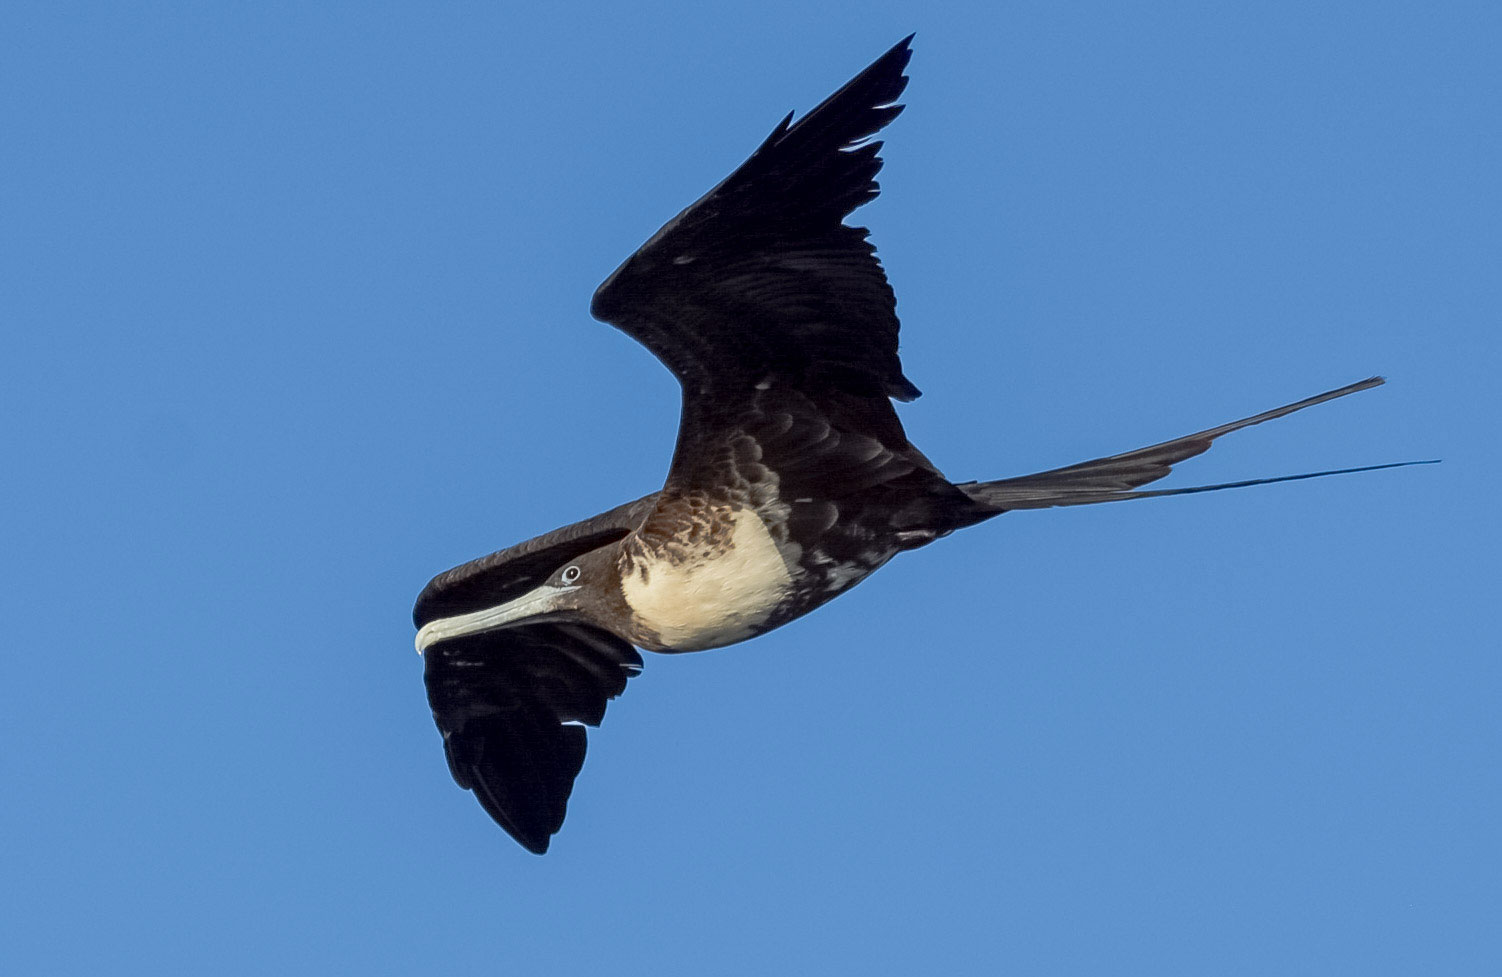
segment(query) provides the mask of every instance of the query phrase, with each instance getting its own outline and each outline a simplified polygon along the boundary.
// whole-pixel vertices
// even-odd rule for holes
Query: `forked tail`
[[[1140,449],[1040,473],[992,481],[960,483],[956,486],[977,502],[996,513],[1012,510],[1076,505],[1203,492],[1421,464],[1431,464],[1435,461],[1400,462],[1173,489],[1141,490],[1137,488],[1168,475],[1173,465],[1206,451],[1217,438],[1237,430],[1290,414],[1296,411],[1383,384],[1383,377],[1374,377],[1227,424]]]

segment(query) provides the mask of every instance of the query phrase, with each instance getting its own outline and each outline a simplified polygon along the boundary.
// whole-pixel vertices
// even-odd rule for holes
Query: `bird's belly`
[[[690,651],[718,647],[757,635],[792,590],[792,574],[762,520],[750,509],[740,509],[731,514],[731,528],[726,542],[712,548],[672,547],[633,556],[633,568],[622,576],[622,593],[638,625],[656,639],[654,651]]]

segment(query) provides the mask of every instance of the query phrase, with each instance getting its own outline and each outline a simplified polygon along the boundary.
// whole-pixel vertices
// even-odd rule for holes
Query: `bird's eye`
[[[572,565],[563,570],[560,575],[560,578],[564,584],[572,584],[578,580],[581,575],[580,567]]]

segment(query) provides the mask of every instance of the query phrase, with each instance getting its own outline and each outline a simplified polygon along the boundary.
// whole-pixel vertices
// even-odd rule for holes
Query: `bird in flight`
[[[680,429],[663,489],[445,572],[424,587],[413,610],[428,695],[453,777],[525,848],[542,854],[563,823],[567,802],[585,755],[586,732],[643,665],[636,647],[658,652],[697,651],[741,642],[802,616],[854,586],[895,556],[1005,512],[1197,492],[1395,466],[1386,465],[1170,490],[1141,490],[1228,433],[1381,384],[1380,376],[1153,446],[1039,473],[987,481],[952,482],[907,438],[892,403],[920,396],[900,364],[894,294],[864,230],[843,221],[877,194],[881,143],[869,139],[900,113],[910,35],[795,123],[790,113],[738,169],[659,230],[597,289],[590,312],[639,341],[666,365],[683,387]]]

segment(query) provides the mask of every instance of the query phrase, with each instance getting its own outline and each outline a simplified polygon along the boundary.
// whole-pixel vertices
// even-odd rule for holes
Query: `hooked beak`
[[[481,610],[430,621],[418,631],[415,641],[416,650],[420,655],[430,646],[443,640],[502,628],[514,624],[572,609],[572,602],[566,598],[580,587],[574,586],[557,586],[545,584],[509,602]]]

